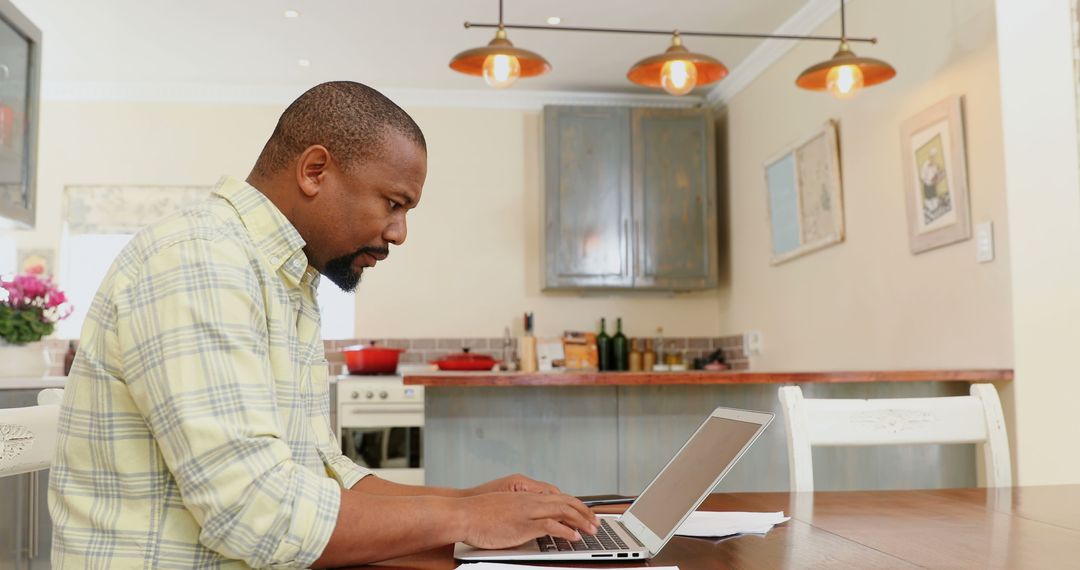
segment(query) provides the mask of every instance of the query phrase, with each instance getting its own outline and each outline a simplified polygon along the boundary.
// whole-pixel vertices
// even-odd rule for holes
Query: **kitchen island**
[[[966,395],[972,382],[1011,382],[1012,370],[979,370],[862,371],[779,373],[737,372],[591,373],[532,374],[487,372],[405,374],[405,384],[425,386],[424,460],[428,485],[467,486],[516,471],[558,484],[565,492],[577,494],[638,494],[714,407],[722,406],[775,412],[778,417],[718,487],[717,491],[784,491],[788,489],[786,439],[777,396],[779,386],[800,385],[808,398],[888,398]],[[971,487],[976,485],[976,454],[973,444],[860,448],[818,448],[814,449],[815,481],[820,490]]]

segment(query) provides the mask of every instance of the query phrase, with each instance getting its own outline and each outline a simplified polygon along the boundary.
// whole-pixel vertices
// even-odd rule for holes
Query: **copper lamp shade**
[[[484,63],[487,57],[494,55],[504,55],[516,57],[520,64],[520,77],[531,77],[543,74],[550,70],[551,66],[547,60],[535,52],[516,47],[507,39],[505,30],[501,28],[496,32],[496,36],[487,46],[466,50],[453,57],[450,63],[450,68],[461,73],[477,76],[482,76]]]
[[[832,68],[844,65],[857,66],[863,75],[863,86],[867,87],[888,81],[896,75],[895,69],[885,61],[877,59],[856,56],[849,48],[846,42],[843,42],[834,56],[828,60],[814,65],[801,72],[796,81],[797,86],[804,89],[819,91],[826,90],[828,73]]]
[[[706,85],[723,79],[728,73],[728,69],[718,60],[707,55],[691,52],[683,46],[679,34],[674,34],[672,41],[672,45],[663,53],[647,57],[634,64],[627,74],[627,78],[634,83],[647,87],[656,88],[661,88],[661,74],[664,64],[670,61],[684,60],[693,63],[697,73],[696,85]]]

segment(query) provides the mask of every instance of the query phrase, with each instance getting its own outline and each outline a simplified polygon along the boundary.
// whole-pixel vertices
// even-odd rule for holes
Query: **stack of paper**
[[[721,512],[695,511],[684,522],[675,533],[680,536],[697,537],[719,537],[745,533],[756,534],[763,534],[768,532],[773,526],[790,520],[782,511],[773,513],[765,512]]]

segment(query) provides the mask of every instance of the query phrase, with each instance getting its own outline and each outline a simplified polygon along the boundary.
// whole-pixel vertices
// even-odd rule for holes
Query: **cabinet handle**
[[[632,251],[633,266],[635,279],[640,276],[639,258],[641,253],[644,251],[644,248],[634,248]],[[640,220],[634,219],[634,234],[635,239],[641,235]]]
[[[38,530],[38,515],[37,508],[39,496],[39,472],[35,471],[27,474],[29,478],[29,508],[27,540],[28,553],[30,558],[36,558],[38,554],[39,541]]]
[[[627,268],[632,267],[633,259],[632,260],[633,250],[632,243],[633,237],[630,231],[629,224],[629,220],[624,218],[623,223],[623,234],[625,237],[625,253],[627,262],[626,265]],[[626,273],[626,269],[624,269],[624,273]]]

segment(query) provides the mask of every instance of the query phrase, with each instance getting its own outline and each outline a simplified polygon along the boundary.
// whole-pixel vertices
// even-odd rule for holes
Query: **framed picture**
[[[54,253],[52,249],[48,248],[19,248],[17,251],[17,271],[21,273],[36,272],[48,276],[54,275]]]
[[[902,162],[904,185],[904,195],[907,211],[910,251],[915,254],[970,238],[971,232],[961,100],[961,96],[951,96],[902,123],[901,133]]]
[[[771,263],[775,265],[805,254],[844,241],[844,222],[837,128],[835,121],[828,121],[823,127],[764,164],[772,244]]]
[[[41,49],[41,32],[8,0],[0,0],[0,217],[5,218],[16,227],[33,227],[35,220],[36,186],[36,161]]]

